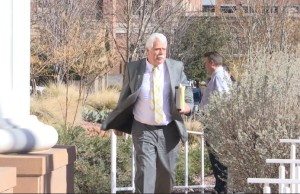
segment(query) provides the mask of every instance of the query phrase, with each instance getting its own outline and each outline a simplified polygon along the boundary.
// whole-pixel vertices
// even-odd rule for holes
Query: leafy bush
[[[96,111],[85,108],[84,108],[82,112],[82,116],[84,121],[92,122],[96,122],[100,118],[97,112]]]
[[[94,110],[92,109],[84,108],[82,112],[82,116],[84,121],[93,122],[97,122],[101,123],[106,119],[108,115],[112,110],[108,109]]]
[[[252,58],[253,64],[244,68],[243,76],[239,84],[234,86],[229,97],[215,95],[210,98],[210,105],[201,119],[207,129],[205,134],[207,139],[218,156],[229,168],[230,178],[229,182],[233,191],[257,193],[261,192],[260,185],[256,184],[247,184],[247,178],[252,177],[268,177],[273,178],[278,177],[278,166],[264,163],[267,158],[289,158],[289,146],[284,144],[279,144],[279,139],[290,138],[298,138],[300,134],[300,111],[299,107],[300,101],[300,60],[297,55],[284,53],[265,54],[261,52]]]
[[[189,185],[193,185],[200,184],[201,178],[200,180],[201,167],[201,163],[200,159],[201,154],[200,149],[200,143],[198,142],[194,142],[192,146],[189,146],[188,157],[188,172],[189,176],[188,177]],[[176,172],[176,185],[184,185],[185,159],[185,155],[184,148],[182,145],[181,148],[179,152],[179,158],[177,167]],[[205,175],[211,174],[212,172],[211,168],[211,164],[210,164],[207,151],[205,149],[204,154],[204,158],[205,162],[204,167],[204,171]]]
[[[119,91],[115,88],[117,87],[112,87],[112,88],[105,90],[105,91],[92,94],[87,98],[86,103],[82,112],[82,116],[83,120],[91,122],[95,122],[102,123],[107,117],[110,112],[116,107],[119,95]]]
[[[59,140],[58,144],[65,145],[75,145],[77,149],[77,159],[75,162],[75,171],[74,175],[75,189],[75,193],[111,193],[110,187],[111,151],[111,142],[110,137],[106,137],[98,138],[100,137],[87,136],[85,130],[81,126],[66,130],[64,127],[59,130]],[[117,153],[117,177],[118,187],[128,187],[131,183],[131,140],[127,140],[124,138],[118,138],[117,144],[118,148]],[[190,184],[194,184],[199,183],[197,177],[199,176],[200,166],[199,158],[200,160],[199,144],[190,147],[189,154],[189,174]],[[184,185],[184,152],[180,151],[180,157],[177,169],[176,179],[177,185]],[[209,167],[205,167],[207,174],[209,171]],[[206,165],[208,160],[206,155]]]
[[[173,57],[174,57],[182,61],[185,65],[185,72],[189,78],[195,80],[195,79],[206,80],[207,78],[203,63],[204,59],[203,57],[204,53],[210,50],[220,50],[222,47],[226,53],[228,38],[227,33],[225,33],[222,27],[221,20],[219,20],[215,17],[196,17],[185,25],[186,29],[182,31],[184,33],[176,33],[176,40],[178,40],[178,44],[177,48],[174,48],[174,52]]]
[[[67,145],[75,145],[77,149],[77,159],[75,162],[75,171],[74,175],[75,187],[75,193],[110,193],[110,173],[111,161],[110,159],[111,153],[110,145],[111,147],[111,142],[109,137],[105,137],[99,138],[100,137],[87,136],[85,130],[80,127],[77,127],[67,130],[62,127],[59,131],[59,140],[58,144]],[[128,158],[130,158],[130,141],[126,141],[125,139],[121,139],[117,141],[119,150],[117,154],[118,160],[118,167],[117,171],[125,176],[119,176],[118,181],[122,183],[127,183],[131,173]]]

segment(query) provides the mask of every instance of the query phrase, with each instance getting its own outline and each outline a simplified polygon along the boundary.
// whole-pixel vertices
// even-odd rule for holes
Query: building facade
[[[211,0],[207,0],[207,3],[203,5],[202,11],[202,15],[205,16],[220,16],[225,14],[226,15],[241,14],[250,15],[258,12],[262,13],[262,12],[278,14],[284,11],[294,16],[299,16],[300,14],[300,0],[275,0],[271,1],[251,0],[217,0],[213,1]]]
[[[109,72],[116,75],[124,73],[124,62],[135,58],[128,55],[127,51],[134,48],[134,41],[138,44],[143,44],[137,41],[141,38],[140,33],[151,33],[160,18],[163,18],[167,14],[172,11],[172,8],[181,6],[185,13],[184,15],[188,17],[190,16],[194,17],[211,16],[222,17],[220,16],[240,15],[247,16],[259,12],[271,13],[276,14],[284,11],[296,17],[300,16],[300,0],[275,0],[271,1],[253,0],[158,0],[154,1],[136,0],[82,0],[90,4],[93,3],[93,9],[89,10],[90,14],[89,18],[91,21],[100,23],[108,31],[111,42],[110,44],[115,53],[119,53],[121,56],[113,61],[113,69]],[[151,14],[151,18],[147,22],[154,23],[149,25],[151,30],[147,31],[142,31],[144,26],[140,23],[145,17],[145,9],[147,3],[153,3],[153,5],[148,7],[148,12],[153,11]],[[46,9],[38,2],[47,2],[44,0],[32,0],[32,20],[37,19],[40,17],[38,13],[40,9]],[[139,57],[143,53],[138,53]]]

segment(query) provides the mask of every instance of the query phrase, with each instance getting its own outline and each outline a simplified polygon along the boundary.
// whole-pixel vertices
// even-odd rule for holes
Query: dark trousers
[[[226,166],[221,163],[210,149],[208,149],[209,157],[212,167],[214,176],[216,181],[214,190],[219,194],[226,194],[227,192],[227,186],[228,170]],[[208,147],[209,147],[209,144],[206,143]]]

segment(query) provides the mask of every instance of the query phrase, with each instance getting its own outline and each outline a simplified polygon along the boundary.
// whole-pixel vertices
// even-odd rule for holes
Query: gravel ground
[[[215,179],[213,175],[208,175],[210,176],[206,176],[204,179],[204,184],[207,185],[214,185],[215,183]],[[203,189],[189,189],[188,193],[202,193],[203,191]],[[211,188],[207,188],[209,189],[204,189],[204,193],[211,193],[213,189]],[[175,190],[176,191],[172,192],[178,194],[185,193],[184,190]]]

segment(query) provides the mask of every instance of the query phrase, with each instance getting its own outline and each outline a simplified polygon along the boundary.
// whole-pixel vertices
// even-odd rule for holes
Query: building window
[[[236,10],[236,6],[234,5],[221,5],[221,12],[224,13],[234,13]]]
[[[203,5],[203,7],[202,11],[204,16],[206,16],[213,15],[215,11],[215,6],[213,5]]]
[[[255,10],[249,5],[242,5],[242,9],[244,10],[244,13],[255,13]]]
[[[295,14],[293,13],[299,13],[300,7],[300,6],[296,5],[292,6],[289,8],[289,13]]]
[[[264,13],[278,13],[278,6],[265,6],[264,9]]]

